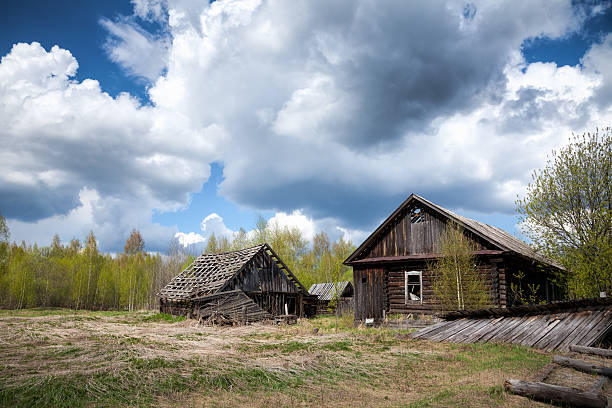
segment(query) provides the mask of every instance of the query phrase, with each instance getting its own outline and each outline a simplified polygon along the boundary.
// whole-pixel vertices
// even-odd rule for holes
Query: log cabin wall
[[[435,274],[431,271],[429,266],[433,261],[416,260],[409,262],[404,262],[400,264],[389,265],[384,269],[388,275],[388,296],[389,302],[388,313],[407,313],[430,314],[435,313],[440,311],[440,303],[436,301],[433,289]],[[479,257],[477,264],[477,272],[482,275],[486,288],[490,295],[491,302],[493,306],[500,307],[502,303],[498,287],[498,280],[499,270],[503,265],[496,262],[486,257]],[[422,301],[416,301],[406,300],[405,287],[405,271],[418,271],[422,272]]]

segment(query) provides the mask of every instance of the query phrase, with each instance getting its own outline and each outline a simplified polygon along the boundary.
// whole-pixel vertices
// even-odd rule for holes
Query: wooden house
[[[316,314],[316,296],[311,296],[289,269],[267,243],[249,248],[217,254],[203,254],[165,286],[158,294],[160,298],[160,312],[193,317],[205,320],[211,318],[218,320],[234,322],[251,322],[279,316],[308,316]]]
[[[320,314],[329,313],[338,309],[339,313],[343,313],[352,310],[352,304],[354,292],[352,283],[348,281],[336,282],[314,283],[309,290],[309,294],[316,296],[318,300],[317,305],[317,313]],[[335,298],[336,304],[330,308],[330,301]]]
[[[456,214],[417,195],[412,194],[345,260],[345,264],[353,267],[354,283],[354,310],[356,322],[368,319],[381,320],[386,313],[419,313],[430,314],[439,310],[433,295],[433,274],[428,266],[440,257],[437,244],[447,224],[452,221],[459,225],[475,247],[476,266],[490,294],[493,306],[503,308],[519,304],[520,300],[510,285],[519,285],[526,290],[528,284],[537,289],[538,300],[552,301],[560,298],[559,290],[551,281],[552,273],[562,267],[546,258],[512,235],[498,228]]]

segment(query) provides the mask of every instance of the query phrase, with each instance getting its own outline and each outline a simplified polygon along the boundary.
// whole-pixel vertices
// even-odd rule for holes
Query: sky
[[[164,251],[172,239],[203,246],[212,233],[229,237],[240,228],[252,229],[260,216],[282,225],[299,228],[309,241],[318,230],[359,244],[412,192],[468,217],[494,225],[521,237],[515,203],[524,193],[534,170],[543,167],[550,152],[567,144],[571,136],[612,124],[612,3],[608,1],[479,1],[293,0],[219,0],[210,3],[192,0],[145,0],[92,2],[23,0],[1,4],[0,23],[0,212],[6,217],[12,240],[47,246],[56,232],[64,242],[94,232],[103,251],[119,252],[132,229],[141,230],[148,251]]]

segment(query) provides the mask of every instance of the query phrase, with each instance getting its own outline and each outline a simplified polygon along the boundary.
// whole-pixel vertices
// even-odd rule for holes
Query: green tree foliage
[[[139,231],[133,229],[126,241],[123,253],[114,255],[100,253],[94,232],[90,231],[82,242],[74,237],[66,246],[56,234],[49,247],[44,247],[9,244],[9,233],[4,219],[0,217],[0,247],[4,252],[6,266],[0,270],[0,291],[4,294],[0,299],[0,308],[61,307],[84,309],[127,309],[156,308],[158,300],[155,294],[175,276],[191,264],[195,258],[175,239],[170,242],[164,255],[145,253],[145,242]],[[260,217],[255,230],[247,234],[243,228],[236,233],[231,242],[226,238],[209,237],[205,253],[216,253],[253,246],[267,241],[307,289],[313,283],[338,280],[351,280],[352,270],[341,263],[355,249],[352,244],[341,239],[333,244],[324,233],[317,234],[312,250],[298,228],[279,226]]]
[[[208,240],[207,245],[204,251],[204,253],[209,254],[215,254],[219,252],[219,248],[216,237],[214,233],[213,233],[209,236]]]
[[[560,282],[571,298],[596,297],[603,291],[612,291],[612,128],[606,128],[581,135],[574,135],[570,143],[558,151],[553,151],[544,168],[534,173],[524,198],[517,201],[517,206],[525,231],[540,250],[566,268],[567,272],[559,274]]]
[[[434,276],[433,288],[435,297],[443,310],[464,310],[481,308],[490,304],[490,296],[476,267],[476,259],[473,254],[474,246],[461,227],[454,223],[450,223],[443,233],[438,244],[438,251],[442,256],[428,267]]]
[[[155,308],[157,304],[156,293],[173,277],[178,273],[187,256],[180,249],[163,257],[159,255],[151,255],[144,252],[144,241],[139,234],[132,234],[126,243],[127,252],[118,256],[104,255],[99,252],[94,233],[90,231],[83,245],[75,238],[65,247],[57,234],[49,247],[42,247],[11,244],[9,250],[8,271],[0,277],[0,290],[4,295],[0,300],[0,307],[7,308],[48,307],[62,307],[84,309],[130,309]]]

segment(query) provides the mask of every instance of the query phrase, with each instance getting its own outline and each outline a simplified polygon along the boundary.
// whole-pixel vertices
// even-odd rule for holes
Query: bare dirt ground
[[[237,327],[203,327],[190,320],[178,320],[151,312],[34,311],[0,311],[0,406],[189,406],[193,407],[348,406],[360,407],[495,406],[523,407],[548,406],[503,392],[502,384],[506,378],[526,379],[551,361],[550,355],[538,351],[507,345],[464,345],[440,344],[410,339],[406,331],[352,327],[350,320],[344,319],[336,331],[333,317],[304,320],[293,326],[282,326],[259,324]]]

